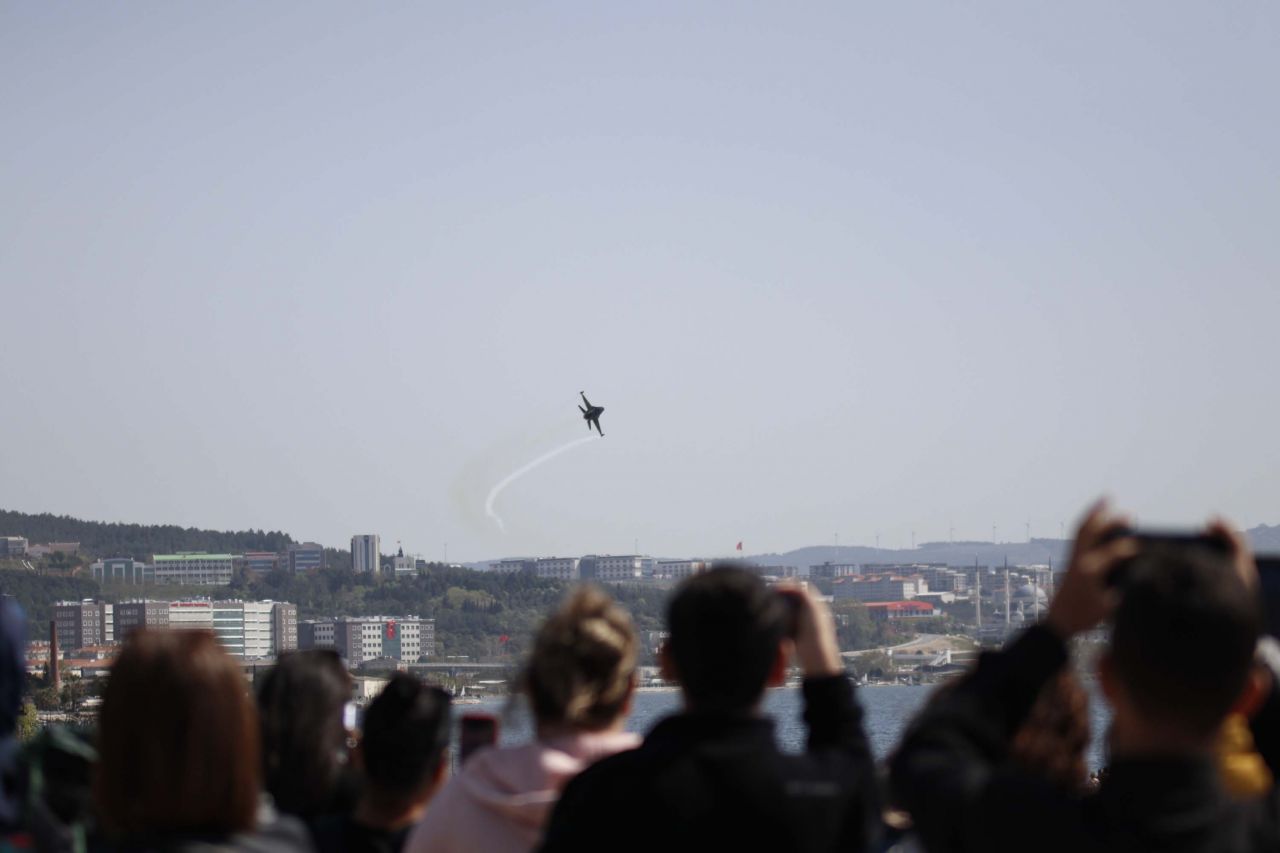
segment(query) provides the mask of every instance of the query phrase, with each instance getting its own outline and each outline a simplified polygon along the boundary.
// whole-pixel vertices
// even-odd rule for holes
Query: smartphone
[[[1108,542],[1131,537],[1137,541],[1141,549],[1155,548],[1160,549],[1201,549],[1224,557],[1230,554],[1231,543],[1224,538],[1201,531],[1152,530],[1137,530],[1126,528],[1118,528],[1103,539]],[[1132,560],[1126,560],[1115,566],[1105,580],[1109,586],[1123,586],[1127,581],[1132,569]]]
[[[460,725],[459,746],[459,763],[465,762],[471,754],[482,747],[495,745],[498,735],[498,722],[496,716],[480,713],[469,713],[462,716]]]
[[[343,710],[343,728],[350,732],[356,731],[358,726],[358,709],[357,705],[353,700],[345,704]]]
[[[1260,591],[1263,602],[1266,632],[1274,637],[1280,638],[1280,555],[1259,555],[1255,558],[1260,579]]]
[[[795,639],[798,633],[800,616],[805,604],[802,597],[803,593],[794,589],[779,589],[777,593],[784,605],[786,612],[784,627],[784,636],[791,639]]]

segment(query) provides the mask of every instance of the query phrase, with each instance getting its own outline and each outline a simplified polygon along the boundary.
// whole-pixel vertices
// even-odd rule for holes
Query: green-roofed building
[[[156,584],[213,586],[230,584],[233,576],[234,554],[183,553],[164,555],[153,555]]]

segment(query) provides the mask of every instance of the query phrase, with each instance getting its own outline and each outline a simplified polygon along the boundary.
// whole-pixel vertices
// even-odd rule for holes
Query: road
[[[939,652],[949,649],[957,651],[968,651],[975,648],[975,643],[969,638],[960,636],[931,634],[920,634],[911,640],[889,647],[880,647],[851,651],[842,652],[842,657],[853,658],[872,653],[895,651],[917,651],[926,652],[930,651]]]

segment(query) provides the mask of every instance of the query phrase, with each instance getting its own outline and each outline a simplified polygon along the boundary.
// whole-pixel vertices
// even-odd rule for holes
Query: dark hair
[[[105,690],[99,723],[99,758],[91,784],[100,822],[110,835],[201,834],[227,835],[253,828],[260,789],[260,760],[257,722],[243,674],[209,631],[143,629],[132,632],[112,670]]]
[[[433,779],[445,755],[449,741],[451,699],[444,690],[423,684],[417,677],[404,673],[396,673],[369,706],[364,719],[362,746],[367,781],[378,793],[398,797],[413,795]]]
[[[342,777],[347,765],[346,731],[343,725],[343,708],[352,697],[352,680],[336,651],[325,649],[285,653],[258,683],[258,702],[262,724],[263,759],[266,788],[280,811],[303,817],[310,817],[342,810]]]
[[[735,566],[720,565],[680,583],[668,605],[667,618],[669,632],[668,651],[688,704],[699,710],[741,711],[749,708],[761,697],[785,632],[787,611],[779,595],[770,590],[758,576]]]
[[[1064,669],[1043,686],[1032,709],[1015,734],[1011,748],[1013,759],[1024,768],[1069,792],[1079,792],[1086,781],[1085,753],[1090,739],[1090,725],[1087,693],[1071,669]]]
[[[1252,663],[1261,623],[1261,609],[1256,596],[1241,580],[1230,564],[1230,558],[1202,548],[1152,546],[1133,559],[1114,618],[1110,654],[1116,675],[1141,713],[1199,735],[1209,735],[1220,725],[1242,692]]]
[[[535,638],[533,650],[522,677],[522,686],[529,696],[534,714],[539,723],[565,724],[578,730],[593,731],[608,727],[624,712],[631,690],[637,652],[637,642],[630,616],[600,588],[588,585],[573,589],[561,605],[540,627]]]

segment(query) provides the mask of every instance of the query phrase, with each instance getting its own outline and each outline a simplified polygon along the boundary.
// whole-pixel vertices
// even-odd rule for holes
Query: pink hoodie
[[[516,747],[479,750],[431,801],[424,816],[409,837],[402,853],[434,853],[483,851],[487,853],[528,853],[538,844],[548,816],[566,782],[590,764],[606,756],[638,746],[641,738],[631,733],[584,733]]]

